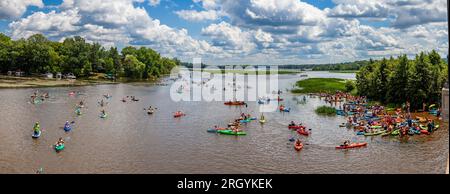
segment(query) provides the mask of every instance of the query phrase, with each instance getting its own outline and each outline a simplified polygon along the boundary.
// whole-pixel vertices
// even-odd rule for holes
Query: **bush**
[[[348,80],[347,80],[345,84],[345,91],[347,92],[351,92],[355,89],[355,85],[354,81]]]
[[[315,111],[315,112],[320,115],[325,115],[332,116],[336,115],[336,109],[332,107],[325,106],[322,106],[318,107]]]

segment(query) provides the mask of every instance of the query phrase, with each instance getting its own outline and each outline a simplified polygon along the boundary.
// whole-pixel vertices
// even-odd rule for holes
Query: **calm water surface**
[[[45,88],[40,91],[49,92],[52,97],[41,105],[33,105],[27,102],[34,89],[0,89],[0,173],[33,173],[42,166],[44,173],[444,173],[449,150],[448,136],[448,127],[442,128],[429,136],[413,136],[406,142],[400,142],[397,138],[367,137],[356,136],[353,131],[337,126],[346,120],[342,117],[325,117],[316,115],[313,109],[325,103],[318,98],[307,98],[307,104],[298,104],[294,99],[303,97],[286,93],[281,96],[285,99],[284,105],[293,108],[291,113],[266,113],[267,124],[262,125],[253,121],[242,128],[247,131],[247,136],[236,137],[207,133],[206,130],[214,125],[224,126],[243,111],[259,116],[257,102],[250,102],[248,108],[229,107],[220,102],[173,102],[170,97],[170,82],[168,86],[153,86],[142,84],[126,84],[91,86],[71,88]],[[296,152],[288,139],[297,134],[288,130],[286,126],[292,120],[303,122],[313,132],[310,137],[299,137],[307,144],[301,152]],[[365,141],[369,143],[366,148],[347,150],[335,150],[334,147],[346,139],[357,141]],[[288,89],[299,79],[299,75],[280,75],[278,83],[281,89]],[[113,95],[105,109],[110,114],[107,119],[99,119],[100,108],[98,102],[105,93]],[[354,79],[355,74],[347,74],[316,72],[308,72],[309,77],[335,77],[349,79]],[[35,140],[31,139],[32,127],[35,121],[40,121],[43,132],[41,138]],[[52,145],[60,136],[66,139],[66,149],[58,154],[52,149]],[[86,104],[82,116],[77,117],[74,112],[75,104],[83,99]],[[75,121],[74,129],[67,134],[62,128],[66,120]],[[124,103],[119,100],[126,95],[135,95],[141,101]],[[157,106],[159,110],[153,115],[147,115],[143,108],[150,105]],[[188,116],[174,120],[172,113],[182,109]],[[73,97],[67,96],[70,91],[78,91],[82,94]]]

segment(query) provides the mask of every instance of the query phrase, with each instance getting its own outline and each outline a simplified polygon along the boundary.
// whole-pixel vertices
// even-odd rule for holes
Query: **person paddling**
[[[40,126],[39,122],[36,122],[33,128],[35,136],[36,135],[38,135],[40,131]]]

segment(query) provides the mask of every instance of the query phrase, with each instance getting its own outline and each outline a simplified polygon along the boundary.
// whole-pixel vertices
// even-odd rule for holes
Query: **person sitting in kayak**
[[[40,130],[40,126],[39,122],[36,122],[33,128],[34,132],[35,135],[39,134]]]
[[[297,139],[295,143],[297,145],[295,146],[300,146],[302,143],[300,139]]]
[[[85,105],[83,104],[85,103],[81,100],[79,104],[81,106]]]
[[[290,121],[292,122],[288,125],[291,126],[296,126],[295,122],[294,121]]]
[[[348,140],[344,141],[344,142],[342,146],[345,147],[350,145],[350,141]]]
[[[58,147],[64,144],[65,143],[62,137],[61,136],[57,142],[56,142],[55,146]]]
[[[69,127],[70,129],[70,125],[69,121],[66,121],[65,126],[64,124],[64,128],[68,129]]]
[[[265,120],[265,118],[263,114],[260,116],[260,120]]]
[[[103,98],[100,103],[100,106],[103,107],[104,105],[104,103]]]

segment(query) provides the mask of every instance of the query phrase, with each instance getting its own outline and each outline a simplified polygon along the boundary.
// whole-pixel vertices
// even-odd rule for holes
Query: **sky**
[[[148,47],[160,52],[164,57],[176,57],[187,62],[192,62],[193,58],[202,58],[203,62],[213,65],[252,64],[265,65],[335,63],[395,56],[406,54],[411,57],[422,51],[436,50],[445,58],[448,52],[447,0],[284,0],[64,0],[0,0],[0,32],[15,39],[26,38],[34,34],[40,33],[54,41],[63,41],[66,37],[80,36],[91,42],[97,42],[107,47],[115,46],[120,49],[127,46]]]

